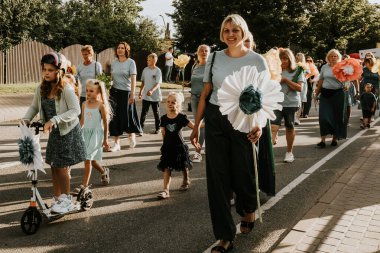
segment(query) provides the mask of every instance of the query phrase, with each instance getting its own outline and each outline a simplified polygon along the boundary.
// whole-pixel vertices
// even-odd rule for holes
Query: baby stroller
[[[38,180],[37,174],[39,170],[44,173],[46,173],[43,168],[43,161],[39,139],[40,139],[39,131],[42,127],[43,130],[43,124],[39,122],[33,122],[29,127],[22,121],[19,126],[22,133],[22,135],[18,142],[20,158],[21,163],[25,165],[28,171],[28,176],[32,181],[32,195],[29,206],[25,211],[21,219],[21,227],[23,232],[28,235],[35,234],[38,230],[42,221],[42,217],[46,218],[48,222],[55,220],[62,217],[68,213],[63,214],[53,213],[42,198],[37,188]],[[74,209],[70,213],[88,210],[92,207],[93,201],[93,195],[91,190],[88,187],[81,190],[78,195],[76,200]]]

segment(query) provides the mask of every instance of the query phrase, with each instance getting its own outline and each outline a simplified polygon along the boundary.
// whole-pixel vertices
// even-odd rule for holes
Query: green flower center
[[[20,160],[22,164],[29,164],[33,162],[34,152],[33,141],[31,138],[27,137],[23,138],[25,139],[21,139],[18,141],[19,149]]]
[[[239,99],[239,106],[242,111],[246,114],[250,115],[258,111],[262,108],[262,92],[258,90],[257,90],[251,85],[250,85],[244,89],[241,93]]]

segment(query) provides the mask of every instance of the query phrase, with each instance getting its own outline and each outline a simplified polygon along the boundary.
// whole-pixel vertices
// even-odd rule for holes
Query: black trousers
[[[247,134],[234,130],[226,115],[222,116],[217,105],[208,104],[206,109],[205,120],[205,138],[207,143],[206,148],[206,167],[208,194],[209,204],[214,235],[217,240],[226,240],[233,241],[236,233],[236,227],[231,212],[230,199],[232,190],[236,195],[236,210],[241,216],[256,210],[256,193],[254,171],[252,144],[247,138]]]
[[[160,124],[160,118],[159,103],[161,102],[156,102],[144,100],[142,100],[142,109],[140,119],[140,124],[143,130],[144,128],[144,124],[150,105],[152,108],[152,109],[155,121],[155,130],[159,130]]]
[[[308,87],[307,94],[307,102],[303,102],[302,105],[302,117],[308,115],[310,111],[312,102],[312,94],[313,90],[312,83],[311,84],[310,79],[308,79],[307,82]]]

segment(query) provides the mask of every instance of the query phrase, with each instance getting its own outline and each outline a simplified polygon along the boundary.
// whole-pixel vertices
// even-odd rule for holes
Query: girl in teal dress
[[[111,113],[107,95],[106,94],[106,90],[103,82],[95,79],[89,79],[86,83],[86,100],[82,105],[81,123],[83,136],[84,138],[86,150],[85,171],[82,183],[79,188],[76,188],[75,192],[79,192],[83,188],[88,187],[92,169],[93,166],[101,175],[101,181],[105,186],[110,182],[109,169],[101,166],[98,162],[102,160],[103,146],[107,149],[109,148],[108,139],[108,125]]]

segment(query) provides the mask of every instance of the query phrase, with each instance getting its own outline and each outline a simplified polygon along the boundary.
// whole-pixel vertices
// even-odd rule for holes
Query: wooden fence
[[[95,59],[99,62],[100,62],[103,68],[103,71],[109,74],[110,70],[110,66],[115,57],[114,49],[113,48],[109,48],[105,50],[96,55]]]
[[[74,44],[74,45],[69,46],[60,51],[72,64],[73,65],[78,66],[79,63],[83,61],[81,57],[81,51],[82,45],[78,44]]]
[[[0,51],[0,84],[3,83],[4,83],[5,79],[5,72],[4,74],[5,67],[5,63],[4,59],[5,61],[4,53]]]
[[[40,60],[43,55],[54,50],[42,43],[35,41],[26,41],[8,50],[4,53],[0,52],[0,84],[24,83],[37,82],[41,82],[41,73]],[[60,51],[73,65],[77,66],[82,61],[81,54],[81,49],[82,45],[78,44],[69,46]],[[104,71],[109,75],[110,65],[115,58],[113,48],[108,48],[97,54],[95,54],[94,59],[101,63]],[[136,63],[138,74],[137,79],[140,79],[143,68],[146,67],[146,58],[149,53],[141,51],[132,55],[132,57]],[[165,64],[164,54],[160,54],[157,65],[162,71],[163,76],[164,74],[164,62]],[[191,64],[187,65],[185,78],[188,80],[190,78]],[[176,73],[173,70],[173,80]]]
[[[5,71],[6,69],[5,83],[18,83],[39,82],[41,79],[40,62],[41,56],[53,50],[44,44],[34,41],[29,41],[20,44],[6,51]]]
[[[41,73],[40,60],[43,55],[52,51],[53,49],[42,43],[35,41],[26,41],[8,50],[4,53],[0,51],[0,84],[24,83],[37,82],[41,82]],[[82,45],[78,44],[69,46],[60,51],[73,65],[77,66],[82,60],[80,51],[81,52]],[[114,59],[114,51],[112,47],[94,55],[94,58],[102,64],[105,71]]]

